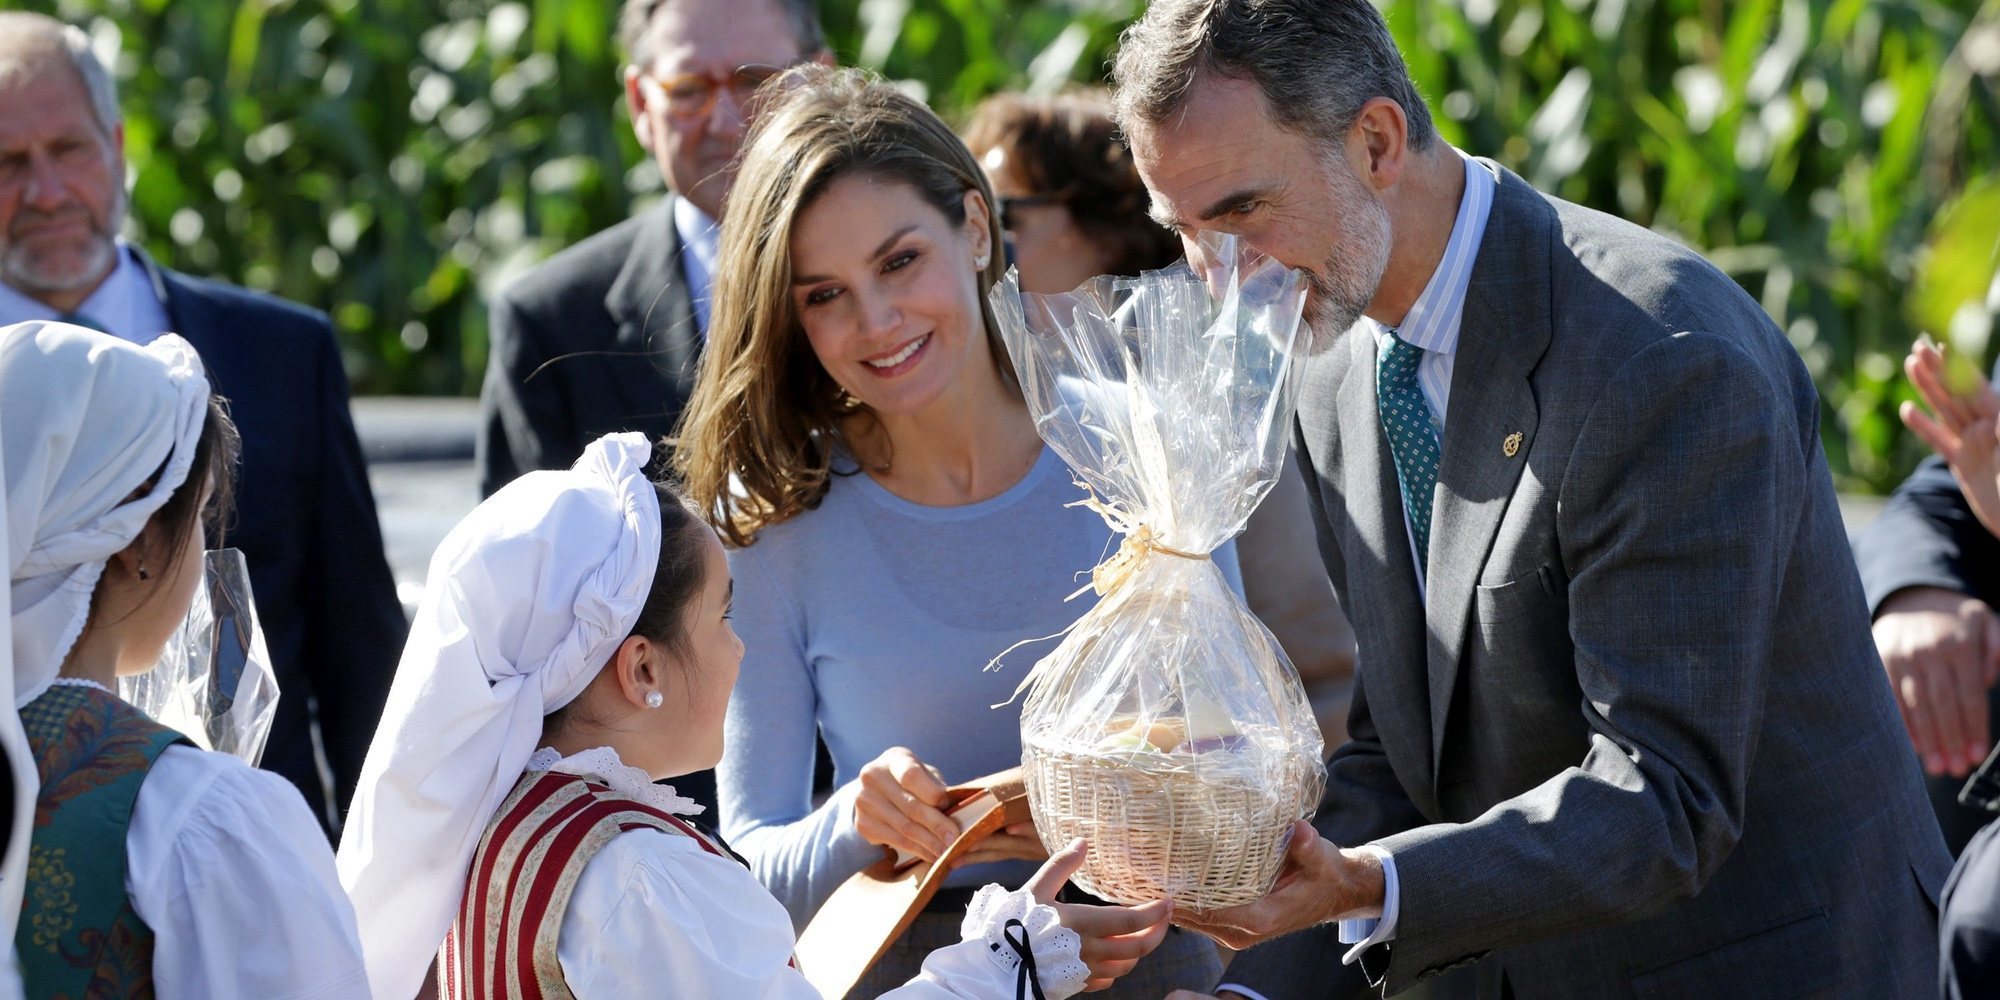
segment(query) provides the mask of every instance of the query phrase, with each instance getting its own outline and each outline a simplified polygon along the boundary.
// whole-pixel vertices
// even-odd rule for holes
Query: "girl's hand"
[[[862,768],[858,780],[861,787],[853,808],[856,830],[868,843],[879,844],[934,863],[960,833],[956,824],[941,809],[947,798],[947,787],[936,772],[916,758],[906,747],[892,747]]]
[[[1136,906],[1068,904],[1054,902],[1057,891],[1080,868],[1087,855],[1087,843],[1080,838],[1052,856],[1025,886],[1037,901],[1056,909],[1062,923],[1081,937],[1081,958],[1090,970],[1086,992],[1106,989],[1158,946],[1164,938],[1172,913],[1172,901],[1163,899]]]

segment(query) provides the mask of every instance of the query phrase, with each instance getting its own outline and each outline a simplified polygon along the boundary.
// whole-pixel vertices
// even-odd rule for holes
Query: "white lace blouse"
[[[567,983],[579,1000],[613,1000],[641,996],[703,996],[753,998],[819,998],[819,994],[790,962],[795,939],[787,911],[737,861],[708,853],[690,837],[647,829],[619,834],[592,858],[576,885],[558,935],[558,957]],[[1021,920],[1026,929],[1042,989],[1053,1000],[1078,993],[1088,980],[1076,933],[1060,926],[1054,909],[1034,903],[1028,893],[986,886],[968,909],[961,943],[931,953],[917,978],[885,995],[900,1000],[1014,1000],[1019,958],[1002,936],[1008,920]],[[537,753],[528,768],[596,777],[620,793],[672,813],[693,814],[701,808],[621,763],[610,747],[562,757],[548,748]]]

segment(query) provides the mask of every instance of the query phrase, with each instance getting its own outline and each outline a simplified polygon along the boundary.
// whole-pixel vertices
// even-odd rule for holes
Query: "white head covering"
[[[27,322],[0,329],[0,463],[4,463],[15,704],[22,707],[46,690],[83,629],[95,587],[108,559],[136,539],[150,518],[186,480],[207,414],[210,388],[195,350],[181,338],[167,334],[142,348],[103,333],[58,323]],[[159,479],[143,497],[126,499],[157,474]]]
[[[415,995],[451,924],[465,889],[470,859],[495,810],[518,781],[539,741],[545,716],[577,698],[633,629],[652,584],[660,551],[660,512],[655,488],[642,471],[652,451],[644,435],[626,432],[595,441],[568,472],[531,472],[501,489],[452,530],[432,558],[427,585],[381,722],[370,748],[337,855],[340,877],[355,904],[372,991],[380,998]]]
[[[0,997],[15,998],[23,995],[12,942],[23,903],[25,876],[31,836],[32,813],[38,790],[38,777],[18,714],[0,709],[0,745],[4,747],[14,786],[12,827],[4,833],[7,837],[4,858],[0,858],[0,933],[9,944],[0,953]],[[8,616],[0,614],[0,690],[12,690],[11,624]],[[4,524],[6,508],[4,464],[0,464],[0,524]],[[0,563],[7,563],[8,533],[0,530]],[[4,412],[0,410],[0,433],[4,432]]]

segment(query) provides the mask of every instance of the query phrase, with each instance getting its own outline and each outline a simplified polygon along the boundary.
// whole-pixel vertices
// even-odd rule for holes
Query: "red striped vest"
[[[532,772],[524,776],[496,813],[473,857],[465,897],[438,961],[441,1000],[574,1000],[561,971],[557,951],[559,930],[578,879],[596,852],[620,833],[637,829],[654,829],[693,837],[708,853],[730,856],[680,818],[614,793],[603,783],[577,776],[550,772]]]

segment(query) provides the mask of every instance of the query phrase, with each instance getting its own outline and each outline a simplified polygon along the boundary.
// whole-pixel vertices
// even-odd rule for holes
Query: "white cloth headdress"
[[[578,697],[633,629],[652,584],[660,551],[660,513],[655,488],[642,471],[653,450],[642,433],[610,435],[592,444],[569,472],[530,472],[492,495],[452,530],[432,558],[427,585],[380,724],[369,750],[337,856],[340,875],[355,904],[372,991],[381,998],[415,995],[452,922],[465,889],[470,859],[494,812],[521,776],[541,737],[544,717]]]
[[[4,438],[0,438],[0,462],[4,460],[15,704],[22,707],[46,690],[83,629],[95,588],[108,559],[136,539],[150,518],[186,480],[206,418],[210,388],[195,350],[178,336],[162,336],[143,348],[99,332],[58,323],[27,322],[0,329],[0,412],[4,412]],[[131,496],[151,480],[154,486],[142,496]]]
[[[0,623],[0,685],[12,692],[17,708],[45,692],[84,627],[93,591],[108,558],[134,541],[152,515],[185,482],[207,413],[209,387],[194,349],[176,336],[163,336],[144,348],[84,328],[32,321],[0,328],[0,519],[7,525],[0,552],[9,569],[9,616]],[[18,714],[0,711],[0,736],[14,780],[13,826],[0,867],[0,939],[11,943],[23,901],[30,826],[39,782]],[[160,478],[146,496],[126,501],[157,472]]]

